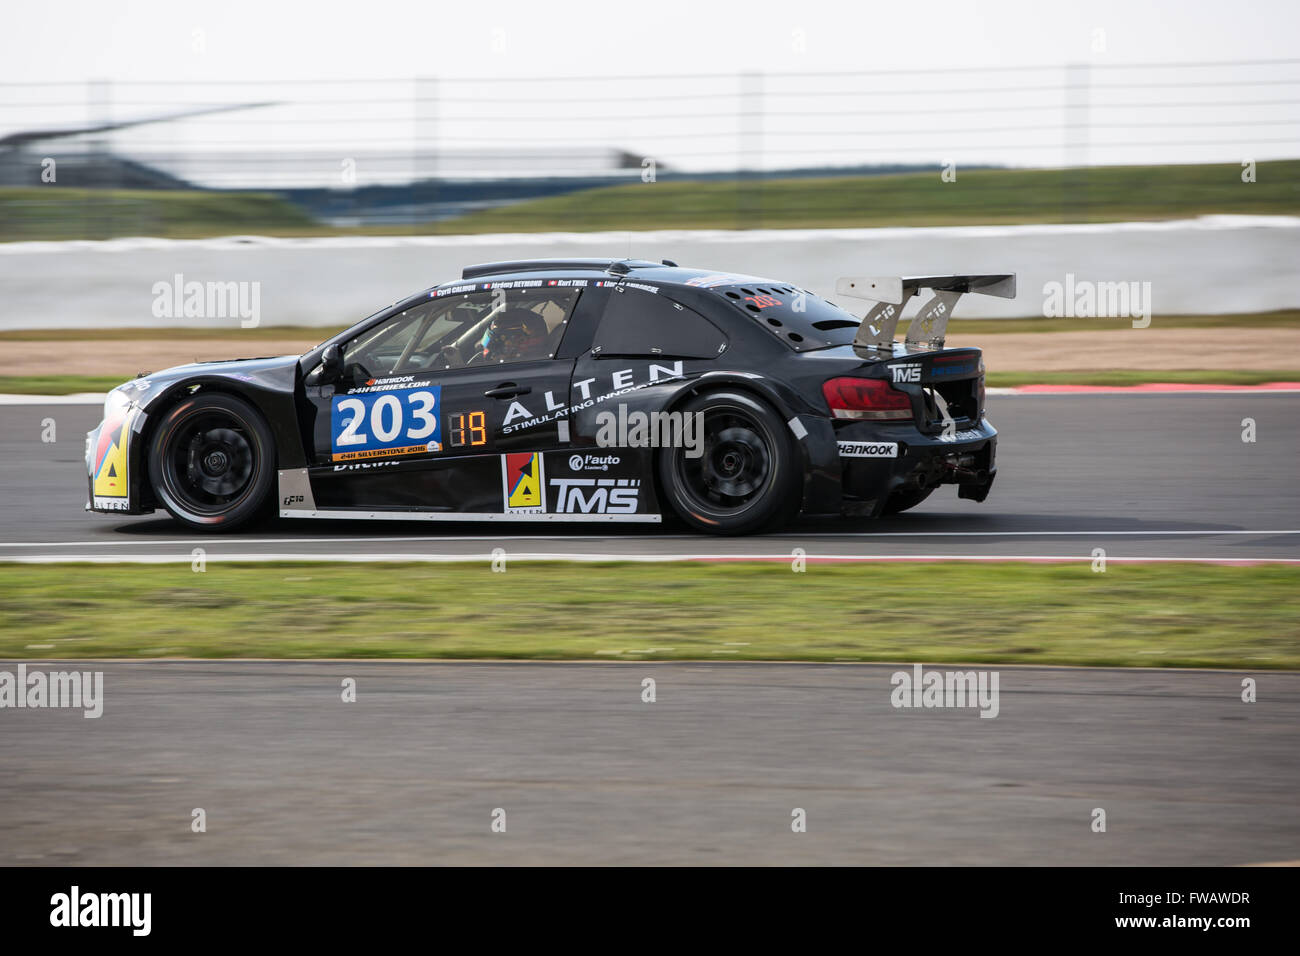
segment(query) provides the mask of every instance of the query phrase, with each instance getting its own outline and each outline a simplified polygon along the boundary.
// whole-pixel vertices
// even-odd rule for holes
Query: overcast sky
[[[816,0],[794,2],[653,0],[568,3],[546,0],[444,3],[347,2],[283,3],[243,0],[214,2],[63,0],[56,3],[7,3],[0,40],[0,79],[10,81],[117,79],[341,78],[436,74],[466,76],[719,72],[747,69],[806,71],[918,66],[1035,65],[1081,59],[1132,62],[1278,58],[1297,55],[1300,5],[1291,0],[1226,3],[1221,0],[1091,0],[1084,2],[953,0],[878,3]],[[1106,53],[1093,54],[1093,30],[1105,30]],[[802,53],[791,40],[795,31],[804,31]],[[494,43],[495,31],[504,31],[505,52]]]
[[[64,2],[7,4],[0,46],[0,132],[76,123],[101,116],[127,120],[195,104],[273,100],[282,106],[116,133],[115,148],[186,155],[229,147],[270,149],[303,182],[298,151],[328,150],[320,175],[335,176],[340,158],[357,157],[358,170],[378,182],[422,147],[437,151],[615,147],[693,170],[733,168],[744,149],[758,142],[762,168],[886,162],[1051,164],[1231,161],[1300,156],[1300,3],[1121,0],[1064,3],[952,0],[878,3],[840,2],[514,2],[415,3],[367,2]],[[763,73],[760,131],[746,125],[739,73]],[[416,105],[413,77],[438,77],[434,105]],[[111,105],[88,105],[87,80],[110,80]],[[1082,96],[1063,67],[1070,63],[1092,66]],[[203,180],[212,172],[201,165],[181,171]],[[260,178],[264,167],[252,159],[242,170]],[[1149,64],[1205,64],[1228,64],[1154,69]],[[392,84],[347,84],[352,80],[392,79]]]

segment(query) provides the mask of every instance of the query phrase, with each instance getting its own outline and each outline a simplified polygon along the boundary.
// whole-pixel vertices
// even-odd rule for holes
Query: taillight
[[[909,395],[893,388],[891,384],[883,380],[842,377],[829,380],[823,384],[823,392],[833,417],[845,419],[909,420],[913,417],[911,399]]]

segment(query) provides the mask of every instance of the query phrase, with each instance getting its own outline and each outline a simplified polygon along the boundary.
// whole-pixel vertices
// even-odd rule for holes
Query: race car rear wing
[[[887,277],[850,277],[837,280],[836,294],[873,300],[877,303],[864,317],[854,341],[854,346],[893,349],[896,328],[906,304],[919,289],[931,289],[935,294],[911,321],[905,341],[907,345],[943,348],[947,323],[953,308],[962,295],[969,292],[1005,298],[1016,298],[1016,274],[966,275]]]

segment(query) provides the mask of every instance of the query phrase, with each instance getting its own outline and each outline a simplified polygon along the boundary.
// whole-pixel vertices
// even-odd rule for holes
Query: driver
[[[481,342],[483,360],[495,362],[502,361],[509,362],[543,358],[548,332],[545,320],[535,312],[521,308],[510,308],[493,319]]]

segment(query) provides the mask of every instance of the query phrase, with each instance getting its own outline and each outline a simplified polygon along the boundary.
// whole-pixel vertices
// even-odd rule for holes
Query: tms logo
[[[891,366],[892,381],[895,383],[919,383],[921,380],[921,368],[919,364],[911,363]]]
[[[558,491],[556,511],[561,513],[635,514],[638,506],[640,480],[634,479],[552,478],[549,484]]]

